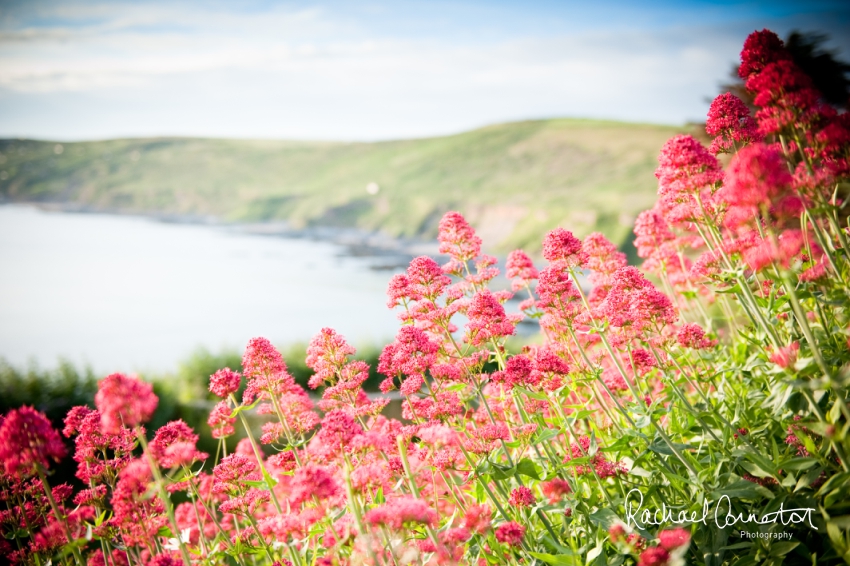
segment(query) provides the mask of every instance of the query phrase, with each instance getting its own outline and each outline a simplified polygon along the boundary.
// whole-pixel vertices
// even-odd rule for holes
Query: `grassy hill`
[[[433,236],[440,216],[449,209],[461,210],[478,229],[491,251],[503,251],[520,246],[534,252],[546,230],[561,224],[581,235],[598,229],[620,243],[627,238],[634,216],[654,203],[656,155],[664,142],[682,128],[592,120],[554,119],[495,125],[456,135],[435,138],[369,143],[302,142],[175,138],[132,139],[69,143],[22,140],[0,140],[0,193],[6,200],[74,203],[100,209],[128,212],[212,215],[228,221],[286,220],[294,228],[313,226],[350,226],[385,232],[393,236]],[[376,195],[369,194],[365,188],[372,182],[380,187]]]

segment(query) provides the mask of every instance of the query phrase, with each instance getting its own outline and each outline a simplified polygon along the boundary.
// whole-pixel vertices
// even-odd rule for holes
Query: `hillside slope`
[[[627,238],[634,215],[654,203],[656,155],[664,142],[682,128],[591,120],[557,119],[501,124],[447,137],[370,143],[338,143],[167,138],[64,143],[24,140],[0,140],[0,193],[6,200],[74,203],[104,210],[215,216],[228,221],[286,220],[293,228],[312,226],[349,226],[385,232],[393,236],[432,236],[442,212],[459,209],[475,224],[493,252],[520,246],[536,251],[544,231],[560,224],[582,234],[598,229],[617,242]],[[377,195],[366,191],[370,182],[379,185]]]

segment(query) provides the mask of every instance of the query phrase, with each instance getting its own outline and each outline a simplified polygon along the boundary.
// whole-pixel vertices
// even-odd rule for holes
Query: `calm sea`
[[[224,348],[242,349],[250,338],[262,335],[277,344],[308,340],[325,325],[334,328],[355,345],[391,340],[399,326],[394,314],[386,308],[385,287],[393,272],[370,270],[370,258],[347,257],[344,248],[327,242],[246,234],[234,228],[166,223],[130,216],[49,212],[25,206],[0,205],[0,356],[19,366],[35,359],[42,367],[52,367],[61,355],[77,364],[90,363],[96,371],[169,371],[200,345],[214,351]]]

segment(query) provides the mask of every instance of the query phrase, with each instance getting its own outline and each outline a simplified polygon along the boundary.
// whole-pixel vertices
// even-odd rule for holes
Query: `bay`
[[[121,215],[54,212],[21,205],[4,205],[0,207],[0,356],[18,366],[34,361],[44,367],[54,366],[60,356],[78,364],[89,364],[99,373],[118,371],[169,371],[200,346],[216,351],[227,347],[241,350],[250,338],[262,335],[276,344],[307,341],[325,326],[334,328],[355,345],[391,341],[400,324],[386,305],[385,288],[393,272],[372,270],[369,258],[346,256],[344,247],[329,242],[248,234],[235,227],[166,223],[147,218]]]

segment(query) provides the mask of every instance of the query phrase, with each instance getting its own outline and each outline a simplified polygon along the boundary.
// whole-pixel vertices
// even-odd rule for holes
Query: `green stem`
[[[136,435],[147,459],[154,478],[154,483],[160,499],[165,507],[166,513],[172,528],[172,532],[176,540],[177,540],[184,566],[191,566],[191,559],[187,549],[180,536],[180,530],[176,520],[171,502],[165,490],[163,483],[163,478],[158,465],[150,451],[144,434],[141,428],[136,428]]]

